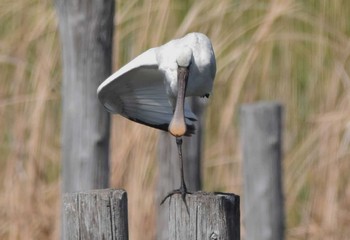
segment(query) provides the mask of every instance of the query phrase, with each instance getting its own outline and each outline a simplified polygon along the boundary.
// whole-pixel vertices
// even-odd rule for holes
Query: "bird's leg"
[[[187,188],[185,183],[184,176],[183,160],[182,153],[182,141],[183,143],[182,137],[176,137],[176,142],[178,150],[179,159],[181,175],[181,185],[179,189],[182,196],[182,198],[185,202],[185,196],[187,192]]]
[[[180,169],[181,173],[181,184],[179,189],[176,189],[168,193],[166,197],[161,201],[161,206],[166,200],[166,199],[170,197],[175,194],[181,194],[182,198],[186,205],[186,194],[190,194],[191,193],[187,191],[187,189],[184,178],[183,158],[182,155],[182,137],[176,137],[176,142],[178,150],[179,160]],[[187,205],[186,206],[187,208]]]
[[[180,167],[181,175],[181,185],[179,189],[174,190],[167,195],[163,200],[161,204],[165,202],[166,199],[176,193],[180,193],[184,202],[186,203],[185,199],[187,190],[184,179],[183,163],[182,152],[182,136],[186,134],[187,128],[185,120],[184,108],[187,82],[188,81],[190,60],[192,58],[190,57],[187,59],[186,57],[187,62],[184,63],[184,59],[180,58],[181,62],[178,68],[178,85],[176,103],[173,117],[169,125],[168,129],[171,134],[176,137],[176,142],[178,150]]]

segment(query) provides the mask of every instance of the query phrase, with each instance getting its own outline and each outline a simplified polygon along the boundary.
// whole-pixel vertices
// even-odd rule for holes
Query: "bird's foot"
[[[185,204],[186,204],[186,194],[192,194],[192,192],[187,191],[187,190],[186,186],[183,186],[178,189],[176,189],[168,193],[165,198],[161,201],[160,205],[161,205],[170,197],[175,194],[181,194],[181,196]]]

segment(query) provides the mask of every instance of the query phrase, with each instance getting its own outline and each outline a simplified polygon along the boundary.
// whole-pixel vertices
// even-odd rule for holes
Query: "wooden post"
[[[205,104],[201,101],[200,97],[191,97],[189,100],[191,108],[197,118],[196,127],[196,132],[194,136],[188,137],[184,137],[183,146],[183,151],[185,163],[184,164],[184,174],[187,185],[189,191],[197,191],[201,190],[202,186],[201,164],[202,158],[202,150],[204,130],[205,119],[204,118]]]
[[[201,158],[202,140],[204,120],[203,116],[205,107],[198,97],[193,97],[189,99],[191,108],[197,117],[198,121],[196,123],[196,134],[190,137],[184,137],[183,145],[184,169],[185,180],[189,191],[197,191],[201,189]],[[158,148],[159,175],[158,179],[157,200],[160,203],[167,194],[170,191],[180,187],[180,170],[177,147],[175,138],[168,133],[164,132],[160,133]],[[168,208],[163,206],[159,206],[157,216],[157,240],[168,240],[168,223],[169,215]]]
[[[282,188],[282,172],[281,168],[282,154],[282,114],[283,110],[281,104],[270,102],[263,102],[255,104],[247,105],[242,106],[240,114],[241,133],[243,152],[244,186],[244,200],[246,240],[280,240],[284,238],[284,206]]]
[[[168,205],[170,214],[169,223],[169,240],[195,239],[222,240],[240,240],[240,201],[239,196],[233,194],[219,193],[211,193],[197,192],[186,196],[186,206],[180,194],[175,194],[163,204]]]
[[[112,63],[112,49],[114,6],[114,0],[97,1],[93,0],[55,0],[59,23],[62,49],[63,78],[62,87],[62,183],[63,192],[70,192],[109,187],[109,166],[108,162],[110,118],[108,113],[99,102],[96,94],[97,88],[102,81],[110,75]]]
[[[128,240],[128,225],[127,196],[126,192],[122,190],[106,189],[101,190],[94,190],[86,192],[65,193],[63,199],[63,230],[62,239],[67,240],[91,239],[110,240]]]

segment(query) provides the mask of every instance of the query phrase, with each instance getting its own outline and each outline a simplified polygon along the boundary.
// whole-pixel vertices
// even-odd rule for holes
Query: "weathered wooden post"
[[[223,240],[240,240],[240,201],[239,196],[233,194],[219,193],[211,193],[197,192],[186,196],[186,205],[184,202],[180,194],[175,194],[164,203],[169,207],[169,234],[168,239],[171,240],[194,239]]]
[[[128,221],[127,200],[127,196],[126,192],[122,190],[106,189],[101,190],[94,190],[83,192],[65,193],[63,199],[63,228],[62,239],[67,240],[78,240],[82,239],[91,240],[128,240]]]
[[[191,97],[190,102],[191,108],[197,117],[198,121],[196,123],[196,134],[190,137],[184,137],[183,147],[184,165],[184,170],[185,180],[189,191],[197,191],[201,189],[201,160],[202,140],[204,120],[203,116],[205,107],[198,97]],[[160,133],[158,148],[158,155],[159,171],[157,195],[157,201],[160,203],[167,193],[174,189],[179,187],[180,181],[178,152],[174,137],[164,131]],[[169,208],[162,205],[158,207],[157,220],[157,240],[164,240],[168,239],[168,230]]]
[[[282,155],[282,115],[283,109],[280,104],[272,102],[262,102],[255,104],[249,104],[241,106],[240,119],[240,123],[243,152],[244,186],[244,201],[246,240],[280,240],[284,238],[284,207],[282,185],[282,171],[281,167]]]
[[[191,97],[189,100],[190,105],[193,112],[197,117],[196,128],[196,132],[194,136],[188,137],[184,137],[183,148],[183,153],[185,158],[184,169],[184,174],[187,185],[189,191],[197,191],[201,190],[202,186],[201,164],[202,158],[202,150],[205,120],[204,115],[206,105],[201,101],[201,97]],[[178,159],[177,161],[177,167],[179,167]]]
[[[109,179],[109,171],[108,156],[110,120],[109,114],[104,109],[97,99],[96,91],[99,84],[110,75],[112,63],[112,48],[114,9],[114,0],[95,1],[91,0],[55,0],[59,23],[62,49],[63,80],[62,88],[62,192],[69,192],[108,187]]]

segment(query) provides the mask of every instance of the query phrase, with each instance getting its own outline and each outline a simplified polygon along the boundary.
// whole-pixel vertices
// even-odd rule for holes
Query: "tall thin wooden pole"
[[[185,137],[183,144],[183,150],[185,162],[184,161],[185,166],[184,169],[185,179],[189,191],[197,191],[202,189],[202,177],[201,173],[202,149],[204,133],[204,127],[205,121],[204,117],[205,105],[201,100],[200,97],[193,97],[189,99],[191,108],[194,113],[197,117],[196,128],[196,134],[190,137]]]
[[[62,239],[67,240],[93,239],[108,240],[128,240],[128,222],[127,199],[127,195],[125,191],[112,189],[103,189],[101,190],[94,190],[83,192],[65,193],[63,199],[63,226]]]
[[[243,152],[244,186],[244,201],[246,236],[246,240],[279,240],[284,239],[284,207],[282,185],[282,170],[281,166],[282,156],[282,114],[283,110],[280,104],[272,102],[261,102],[256,104],[249,104],[242,106],[240,114],[240,123]]]
[[[114,9],[114,0],[95,1],[91,0],[55,0],[58,15],[62,49],[63,76],[62,91],[62,160],[63,192],[69,192],[108,187],[109,177],[108,151],[109,141],[110,117],[99,102],[96,95],[96,91],[99,84],[110,75],[112,63],[112,44]]]

